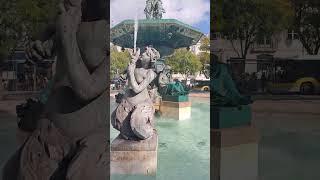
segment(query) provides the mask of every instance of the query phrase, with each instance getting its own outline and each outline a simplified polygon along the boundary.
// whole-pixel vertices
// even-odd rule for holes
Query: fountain
[[[156,62],[155,67],[159,77],[164,77],[163,74],[165,59],[173,53],[175,49],[182,48],[187,48],[197,43],[203,35],[201,32],[191,26],[174,19],[161,19],[164,10],[162,7],[162,2],[158,0],[147,0],[147,4],[145,9],[146,19],[142,19],[138,20],[139,26],[139,32],[134,31],[135,24],[134,20],[125,20],[113,27],[110,34],[112,43],[119,46],[127,48],[135,48],[135,45],[141,49],[146,46],[151,46],[159,51],[162,57]],[[181,93],[183,92],[174,95],[169,93],[167,94],[161,94],[162,98],[159,109],[163,117],[170,118],[178,120],[182,120],[190,118],[191,104],[188,98],[188,93]],[[178,84],[172,86],[178,86],[174,89],[180,89]],[[164,78],[168,81],[165,83],[169,84],[169,78]],[[137,33],[137,39],[135,39],[136,35],[135,33]]]
[[[120,131],[120,135],[111,143],[111,174],[121,174],[132,175],[136,174],[151,175],[155,175],[157,170],[158,136],[156,130],[150,131],[155,128],[153,118],[154,106],[150,107],[150,97],[142,94],[147,91],[147,87],[138,88],[141,84],[134,82],[139,80],[137,71],[141,71],[134,65],[138,61],[145,62],[144,57],[150,57],[152,65],[152,67],[145,67],[145,71],[153,70],[150,76],[146,76],[146,83],[150,84],[154,79],[158,80],[157,84],[163,98],[160,107],[162,117],[171,118],[180,120],[190,118],[191,114],[191,103],[188,98],[188,92],[178,83],[169,83],[170,79],[169,74],[170,70],[165,64],[166,57],[172,54],[174,50],[179,48],[188,47],[197,43],[203,35],[201,32],[186,24],[174,19],[161,19],[164,12],[161,0],[147,0],[147,4],[145,9],[146,19],[141,20],[126,20],[118,24],[111,29],[110,37],[112,43],[121,47],[133,49],[132,60],[128,67],[128,74],[129,90],[125,92],[122,99],[116,101],[120,103],[115,110],[112,116],[112,124],[114,128]],[[139,110],[139,104],[145,104],[149,108],[146,115],[143,109]],[[145,49],[145,52],[139,57],[140,49]],[[136,91],[134,86],[141,90],[142,91]]]
[[[137,37],[138,29],[138,19],[137,14],[135,18],[134,31],[134,51],[135,53],[137,49],[136,48]]]

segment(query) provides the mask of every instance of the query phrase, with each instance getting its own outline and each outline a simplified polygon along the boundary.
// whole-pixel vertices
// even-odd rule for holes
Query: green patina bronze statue
[[[175,81],[177,82],[169,83],[166,85],[161,93],[162,96],[170,95],[171,96],[184,96],[189,94],[189,90],[187,90],[187,88],[179,81]]]
[[[212,65],[211,68],[212,73],[211,76],[212,77],[211,84],[212,88],[211,101],[211,105],[216,106],[234,106],[247,105],[252,103],[252,101],[250,97],[244,96],[241,95],[238,90],[230,74],[229,73],[227,65],[214,60]]]

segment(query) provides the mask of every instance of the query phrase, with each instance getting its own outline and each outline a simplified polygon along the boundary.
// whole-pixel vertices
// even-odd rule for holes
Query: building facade
[[[259,64],[275,59],[284,59],[302,57],[308,55],[305,49],[301,43],[298,38],[298,34],[291,30],[285,30],[276,34],[271,37],[263,37],[258,40],[249,48],[245,63],[245,70],[243,71],[250,73],[259,71]],[[220,33],[213,33],[213,36],[211,38],[211,43],[213,54],[217,56],[220,61],[227,63],[233,62],[241,59],[237,52],[241,52],[240,49],[240,44],[235,41],[232,45],[231,41],[223,38]]]

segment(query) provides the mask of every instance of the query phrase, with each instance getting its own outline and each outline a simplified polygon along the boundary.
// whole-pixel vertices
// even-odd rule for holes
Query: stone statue
[[[157,59],[156,62],[152,62],[150,68],[151,66],[153,70],[157,75],[157,76],[153,82],[149,84],[148,89],[150,97],[152,100],[154,104],[159,104],[161,100],[161,93],[166,86],[170,83],[171,79],[171,67],[165,64],[164,59]],[[117,103],[121,103],[121,101],[124,96],[125,90],[123,90],[116,95],[115,94],[116,102]],[[127,70],[125,70],[121,76],[121,81],[127,81]],[[160,54],[158,53],[157,57],[160,57]]]
[[[151,47],[146,47],[144,52],[140,55],[140,49],[135,53],[131,53],[132,58],[130,63],[127,69],[128,86],[122,99],[120,103],[116,109],[112,114],[111,119],[112,124],[115,129],[119,130],[122,138],[129,140],[144,140],[149,138],[153,135],[155,126],[154,117],[154,109],[152,100],[149,94],[148,86],[153,82],[156,77],[156,74],[153,69],[152,64],[161,57],[158,51]]]
[[[15,180],[19,179],[28,180],[56,180],[60,179],[77,180],[85,180],[89,179],[102,180],[107,179],[109,171],[109,143],[106,135],[109,129],[108,117],[109,105],[108,81],[107,52],[108,48],[107,31],[109,26],[107,20],[109,19],[107,13],[108,3],[104,0],[62,0],[59,6],[60,10],[53,39],[55,45],[57,56],[57,60],[56,73],[52,83],[51,88],[43,108],[39,108],[39,118],[29,130],[29,135],[19,149],[6,164],[3,171],[3,180]],[[38,42],[37,50],[31,49],[28,55],[33,56],[37,55],[39,57],[44,54],[42,44]],[[36,103],[30,102],[31,105]]]
[[[166,12],[165,11],[163,7],[162,1],[160,0],[147,0],[146,2],[146,6],[144,11],[147,19],[160,19],[162,18],[162,14]]]
[[[247,105],[252,103],[252,100],[248,97],[242,96],[239,92],[234,83],[231,76],[230,75],[227,67],[226,64],[221,63],[216,60],[214,60],[210,71],[212,71],[211,78],[212,93],[211,98],[211,105],[216,106],[232,106]]]

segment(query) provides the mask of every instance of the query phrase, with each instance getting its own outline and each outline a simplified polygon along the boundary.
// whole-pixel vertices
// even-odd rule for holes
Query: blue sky
[[[194,24],[194,28],[195,27],[205,34],[209,34],[210,32],[210,13],[209,13],[204,20],[203,20],[198,23]]]
[[[210,0],[162,0],[164,8],[165,8],[166,12],[163,16],[164,19],[169,18],[177,19],[194,27],[206,34],[208,34],[210,30]],[[111,26],[115,25],[126,19],[134,19],[136,15],[140,19],[145,19],[144,10],[146,0],[111,0]]]

